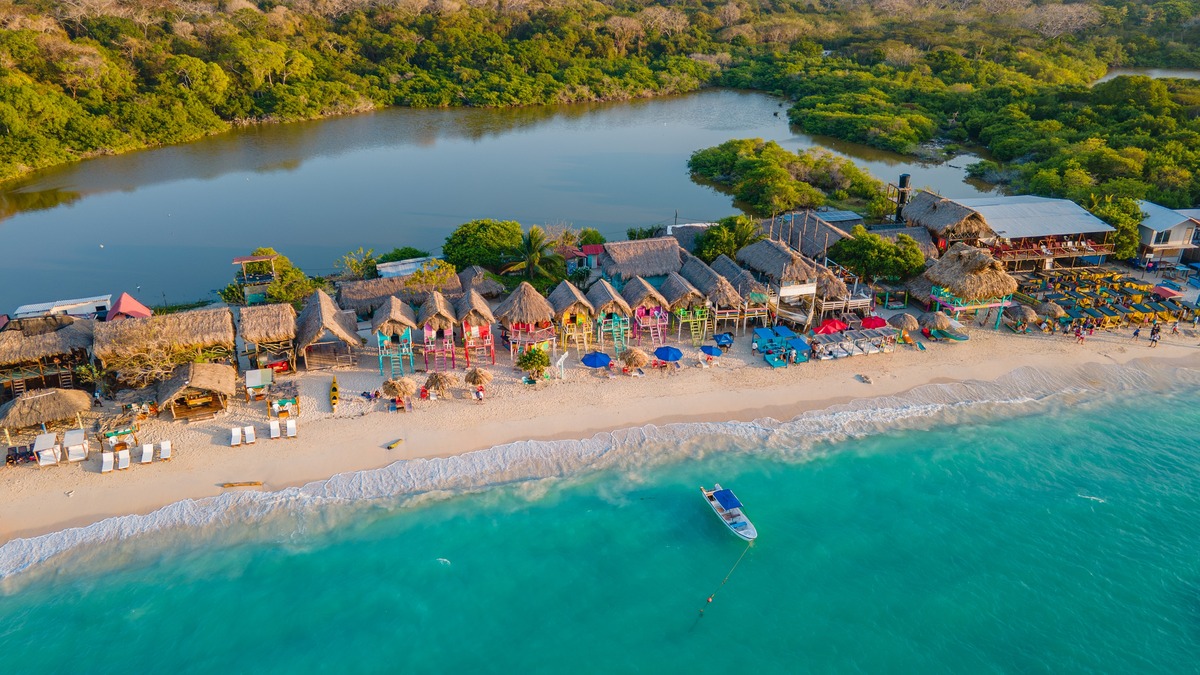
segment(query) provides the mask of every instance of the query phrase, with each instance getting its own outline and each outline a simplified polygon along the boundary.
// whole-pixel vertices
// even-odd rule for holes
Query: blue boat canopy
[[[743,507],[731,490],[727,489],[723,489],[715,492],[713,495],[722,508],[726,510]]]

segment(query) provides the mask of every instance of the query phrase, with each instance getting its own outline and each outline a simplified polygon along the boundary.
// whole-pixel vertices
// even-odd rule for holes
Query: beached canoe
[[[702,486],[700,489],[709,505],[729,530],[739,537],[747,541],[753,541],[757,535],[756,529],[742,511],[742,505],[731,490],[723,489],[719,484],[715,484],[712,491]]]
[[[231,482],[221,483],[220,487],[226,488],[243,487],[255,487],[262,486],[262,481],[242,481],[240,482]]]
[[[339,401],[339,390],[336,376],[332,380],[330,391],[330,397],[331,407],[335,412]]]

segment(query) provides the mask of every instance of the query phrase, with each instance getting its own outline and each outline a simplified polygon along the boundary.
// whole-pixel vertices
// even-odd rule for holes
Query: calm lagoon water
[[[1098,79],[1096,83],[1108,81],[1120,76],[1132,76],[1139,75],[1156,78],[1200,79],[1200,70],[1186,69],[1144,68],[1115,68],[1110,70],[1102,77]]]
[[[313,122],[245,128],[194,143],[96,159],[45,172],[6,187],[0,206],[0,250],[12,252],[0,270],[0,314],[27,303],[129,290],[149,305],[205,298],[232,279],[231,258],[259,246],[272,246],[312,273],[329,272],[339,255],[361,246],[383,251],[403,244],[436,250],[455,226],[474,218],[516,219],[524,224],[569,224],[596,227],[610,237],[622,237],[626,228],[661,223],[711,220],[735,213],[730,197],[690,181],[685,162],[693,151],[735,138],[758,137],[775,140],[794,150],[822,145],[865,164],[876,177],[893,182],[901,172],[911,172],[915,186],[929,185],[950,196],[980,195],[980,187],[963,181],[970,155],[939,165],[843,142],[800,135],[789,129],[781,100],[759,93],[713,90],[687,96],[617,103],[511,109],[391,110]]]
[[[297,495],[274,503],[275,518],[222,516],[214,526],[167,531],[60,556],[0,584],[0,647],[6,672],[246,672],[519,672],[523,673],[732,671],[848,673],[1186,673],[1200,670],[1200,458],[1194,439],[1200,393],[1195,387],[1126,388],[1119,394],[1080,393],[1081,388],[1115,378],[1109,370],[1075,383],[1028,380],[1076,393],[1045,396],[973,386],[945,389],[942,406],[925,394],[854,411],[831,411],[764,435],[762,425],[686,426],[644,441],[628,440],[589,470],[501,484],[479,492],[440,491],[419,497],[307,506]],[[736,490],[761,533],[725,586],[720,583],[744,549],[702,502],[696,487],[716,480]],[[880,423],[875,433],[846,435],[848,422],[863,429],[869,419]],[[582,450],[564,444],[553,456],[567,459]]]

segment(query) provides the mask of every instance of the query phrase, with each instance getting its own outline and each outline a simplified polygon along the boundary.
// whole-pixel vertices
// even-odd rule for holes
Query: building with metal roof
[[[1183,212],[1175,210],[1144,200],[1138,200],[1144,217],[1139,226],[1139,256],[1143,263],[1158,264],[1179,262],[1185,250],[1196,248],[1193,240],[1196,229],[1200,224],[1200,220]]]

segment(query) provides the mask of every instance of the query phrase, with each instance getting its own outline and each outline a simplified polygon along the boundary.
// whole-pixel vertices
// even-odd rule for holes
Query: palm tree
[[[560,276],[565,264],[563,258],[554,251],[551,243],[543,229],[537,226],[533,226],[523,236],[520,245],[508,253],[513,260],[502,269],[503,273],[516,272],[523,272],[526,279],[531,280],[540,277],[551,277]]]
[[[755,219],[747,216],[735,216],[721,220],[720,224],[728,230],[733,248],[735,252],[766,238]]]

